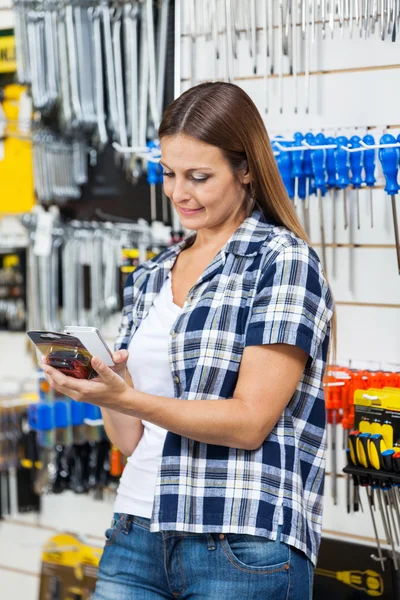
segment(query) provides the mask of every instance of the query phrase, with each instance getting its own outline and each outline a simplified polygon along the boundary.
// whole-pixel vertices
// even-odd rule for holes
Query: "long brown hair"
[[[219,148],[230,165],[234,173],[244,168],[248,169],[250,176],[248,195],[252,205],[257,205],[266,216],[270,218],[278,225],[282,225],[309,244],[309,239],[298,219],[280,175],[267,132],[260,113],[251,98],[237,85],[225,82],[201,83],[189,89],[176,99],[165,111],[159,129],[159,138],[180,134],[188,135],[200,141]],[[336,320],[334,315],[331,326],[333,343],[331,348],[336,346]]]

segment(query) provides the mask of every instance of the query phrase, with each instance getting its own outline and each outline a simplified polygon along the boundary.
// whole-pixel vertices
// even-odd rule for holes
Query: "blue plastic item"
[[[354,152],[350,153],[351,177],[351,182],[354,188],[360,188],[362,184],[363,152]],[[360,143],[361,139],[359,136],[355,135],[350,138],[350,143],[352,148],[358,148],[362,147]]]
[[[294,182],[291,176],[292,164],[292,158],[291,156],[292,152],[287,152],[273,144],[274,151],[280,152],[276,157],[277,164],[279,171],[287,192],[290,198],[293,198],[294,194]],[[281,146],[292,145],[289,143],[278,140]]]
[[[292,178],[300,178],[303,174],[303,158],[304,150],[298,150],[291,152],[292,156],[292,169],[291,174]],[[294,146],[297,147],[301,146],[302,142],[304,138],[300,132],[296,132],[293,137],[294,139]]]
[[[336,170],[335,151],[337,150],[333,149],[326,149],[326,160],[325,162],[327,174],[327,186],[330,188],[337,188],[337,175]],[[335,145],[335,140],[332,136],[325,139],[326,145]]]
[[[322,145],[325,144],[325,139],[322,134],[318,134],[315,139],[313,143],[315,145],[315,149],[311,150],[311,160],[313,171],[315,188],[320,191],[323,196],[326,192],[326,181],[325,158],[325,150],[323,149],[318,150],[318,145]]]
[[[147,166],[147,181],[150,185],[154,185],[163,182],[163,174],[161,165],[159,163],[155,162],[148,161]],[[148,149],[151,151],[155,149],[159,149],[159,147],[154,140],[150,140],[147,144]]]
[[[71,401],[71,424],[74,426],[78,426],[83,424],[85,416],[84,405],[83,403],[75,401]]]
[[[149,161],[147,165],[147,181],[150,185],[154,185],[158,183],[159,181],[159,173],[158,175],[159,166],[157,163]],[[151,140],[152,141],[149,141],[147,145],[149,149],[151,149],[156,147],[155,143]]]
[[[335,153],[335,160],[337,176],[337,187],[341,189],[347,188],[350,184],[350,180],[349,171],[350,167],[349,160],[349,153],[342,146],[348,146],[348,139],[344,136],[340,136],[336,139],[337,149]]]
[[[315,194],[315,187],[313,183],[313,168],[311,158],[311,150],[305,150],[303,160],[303,172],[305,177],[308,182],[308,195],[312,195]],[[314,142],[314,135],[310,133],[306,133],[305,139],[311,146]]]
[[[84,417],[85,419],[94,420],[102,419],[100,407],[86,403],[84,403]]]
[[[67,428],[69,424],[69,420],[68,407],[67,403],[64,401],[55,401],[54,404],[54,424],[55,428]]]
[[[376,181],[374,174],[375,170],[375,149],[367,150],[365,149],[363,153],[363,164],[365,172],[365,182],[368,187],[373,187]],[[374,145],[375,143],[373,136],[368,134],[364,136],[363,141],[366,144],[370,145]]]
[[[399,148],[394,147],[392,148],[380,148],[378,153],[382,168],[386,181],[385,192],[392,196],[396,195],[400,188],[397,180],[399,164],[399,159],[400,155]],[[380,140],[380,144],[391,144],[396,142],[396,140],[392,134],[384,134]]]
[[[37,404],[37,415],[36,428],[38,432],[44,432],[53,429],[53,415],[52,406],[49,404],[43,404]]]

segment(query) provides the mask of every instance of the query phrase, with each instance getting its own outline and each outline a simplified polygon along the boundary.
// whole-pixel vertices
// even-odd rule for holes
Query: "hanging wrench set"
[[[182,33],[190,44],[190,82],[192,86],[199,82],[196,63],[197,59],[197,41],[202,37],[212,49],[211,55],[213,59],[207,79],[233,81],[238,77],[238,55],[244,51],[248,53],[248,74],[263,81],[264,91],[264,108],[267,113],[273,103],[277,103],[283,113],[283,78],[288,76],[292,78],[293,111],[297,114],[299,106],[299,78],[303,79],[304,109],[309,114],[310,94],[311,56],[321,51],[321,41],[338,36],[360,37],[366,40],[373,36],[384,41],[396,41],[400,20],[400,6],[396,0],[189,0],[180,0],[183,17]],[[278,98],[272,97],[271,88],[271,78],[278,78]],[[202,44],[201,53],[206,50]]]
[[[79,186],[86,182],[89,147],[99,152],[108,142],[116,142],[122,146],[145,148],[149,139],[154,139],[159,125],[164,101],[170,0],[162,0],[156,3],[151,0],[143,0],[124,3],[81,1],[72,3],[51,1],[37,2],[16,0],[15,5],[15,23],[17,58],[17,75],[19,82],[29,84],[34,108],[40,112],[42,122],[52,124],[53,132],[40,128],[33,138],[35,179],[37,195],[40,202],[56,202],[79,198],[81,194]],[[135,183],[143,170],[143,159],[138,155],[122,154],[123,168],[130,181]]]
[[[56,210],[45,212],[39,209],[37,212],[24,215],[23,222],[29,233],[30,241],[27,260],[28,266],[28,328],[55,331],[66,325],[86,325],[99,327],[113,314],[121,309],[121,293],[128,266],[135,267],[127,258],[127,252],[135,249],[137,258],[136,264],[149,258],[149,252],[157,252],[169,244],[169,228],[157,227],[151,228],[144,220],[137,223],[107,223],[72,221],[67,224],[62,223]]]

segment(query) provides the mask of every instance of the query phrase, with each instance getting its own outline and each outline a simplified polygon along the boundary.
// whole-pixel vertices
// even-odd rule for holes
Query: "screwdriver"
[[[306,230],[310,233],[310,224],[309,201],[310,195],[314,194],[312,181],[313,175],[313,169],[311,159],[311,151],[305,149],[303,159],[303,172],[306,179],[306,192],[304,208],[305,210],[305,214]],[[312,133],[307,133],[305,137],[306,142],[311,145],[314,141],[314,137]]]
[[[337,183],[337,179],[335,157],[335,148],[326,149],[326,161],[327,181],[327,185],[331,192],[332,203],[333,217],[333,231],[336,232],[336,219],[335,200]],[[325,141],[327,145],[334,145],[335,141],[333,137],[328,137]]]
[[[325,169],[325,150],[312,149],[311,152],[311,159],[314,177],[314,184],[317,191],[317,197],[319,202],[320,224],[321,239],[324,271],[327,273],[326,244],[325,239],[324,214],[323,211],[323,197],[326,192]],[[314,142],[317,148],[318,141],[320,142],[322,138],[317,139],[318,135]]]
[[[385,192],[391,196],[392,209],[395,238],[396,250],[399,275],[400,273],[400,244],[398,222],[397,218],[396,195],[400,188],[397,180],[399,160],[399,148],[392,147],[394,148],[379,148],[379,158],[381,162],[383,171],[386,181]],[[380,144],[392,144],[396,142],[395,138],[390,134],[384,134],[380,140]]]
[[[344,136],[339,136],[336,140],[337,148],[335,152],[335,160],[337,175],[338,176],[337,183],[338,188],[343,190],[344,223],[345,230],[348,228],[348,215],[347,198],[346,189],[350,183],[349,172],[349,161],[348,152],[343,147],[348,145],[348,139]]]
[[[299,180],[303,174],[303,159],[304,151],[302,150],[292,151],[292,168],[291,175],[294,180],[294,207],[297,208],[299,196]],[[294,146],[300,147],[304,138],[300,132],[296,132],[293,137],[294,139]]]
[[[291,156],[292,152],[283,150],[280,150],[278,165],[283,182],[290,199],[293,199],[294,195],[294,183],[291,174],[292,169],[291,166],[292,161]],[[281,146],[285,143],[280,142]]]
[[[362,170],[363,162],[362,151],[350,153],[351,175],[352,175],[351,180],[353,187],[356,191],[356,198],[357,220],[357,228],[360,229],[360,210],[359,193],[359,189],[362,183]],[[361,137],[355,135],[350,138],[350,143],[353,148],[361,148],[361,143],[360,145]]]
[[[376,181],[374,174],[375,170],[375,148],[370,150],[364,150],[363,154],[365,175],[365,184],[369,187],[370,199],[371,227],[373,228],[373,187]],[[368,145],[374,145],[375,141],[372,135],[364,135],[363,142]]]
[[[150,199],[151,217],[151,221],[156,221],[156,185],[159,181],[159,176],[158,171],[159,165],[156,163],[149,160],[147,164],[147,181],[150,186]],[[150,140],[147,145],[150,153],[154,147],[156,149],[156,145],[154,141]]]
[[[370,434],[368,433],[362,433],[358,435],[356,445],[357,456],[360,463],[362,467],[367,468],[365,469],[371,468],[371,464],[369,458],[369,454],[368,450]]]
[[[393,530],[396,537],[397,544],[399,544],[400,542],[393,511],[393,507],[395,508],[399,522],[398,526],[400,527],[400,513],[399,508],[397,504],[397,499],[391,484],[387,482],[385,488],[384,488],[387,494],[388,501],[390,508],[390,513],[392,518]],[[392,449],[388,449],[381,453],[382,459],[382,463],[384,471],[393,472],[393,457],[396,452]]]
[[[376,541],[379,558],[383,571],[385,570],[384,565],[385,557],[384,559],[379,539],[377,527],[373,510],[372,495],[372,491],[369,485],[368,480],[364,481],[366,482],[360,484],[365,488],[372,522]],[[357,462],[353,462],[351,458],[351,447],[347,449],[348,464],[357,466]],[[352,432],[353,435],[357,432]]]
[[[369,439],[369,443],[368,448],[369,459],[371,466],[377,470],[383,469],[382,454],[387,448],[384,440],[382,434],[372,434]]]

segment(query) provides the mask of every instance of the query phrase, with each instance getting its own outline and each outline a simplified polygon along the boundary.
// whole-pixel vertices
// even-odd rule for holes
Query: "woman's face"
[[[199,141],[189,136],[182,134],[171,136],[166,136],[161,139],[161,163],[163,167],[164,179],[164,190],[177,211],[183,227],[190,230],[196,230],[219,227],[225,223],[233,223],[240,217],[244,218],[245,212],[245,191],[243,185],[249,183],[249,175],[244,171],[239,174],[239,179],[233,174],[229,165],[219,148]]]

